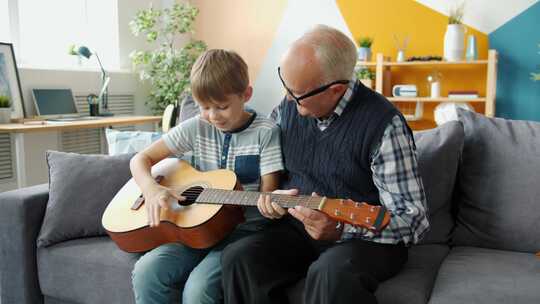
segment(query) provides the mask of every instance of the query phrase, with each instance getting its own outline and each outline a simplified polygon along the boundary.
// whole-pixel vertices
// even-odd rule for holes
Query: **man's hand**
[[[336,241],[340,239],[343,228],[336,229],[338,222],[330,218],[329,216],[322,212],[314,210],[301,206],[295,206],[297,207],[288,209],[288,212],[294,217],[303,223],[306,230],[311,237],[316,240]],[[313,192],[312,196],[317,196],[317,194]]]
[[[257,203],[257,207],[261,214],[265,217],[271,219],[279,219],[287,213],[283,208],[274,202],[271,201],[271,196],[262,194],[259,198]],[[298,194],[298,189],[291,189],[289,190],[276,190],[271,193],[277,194],[294,195]]]

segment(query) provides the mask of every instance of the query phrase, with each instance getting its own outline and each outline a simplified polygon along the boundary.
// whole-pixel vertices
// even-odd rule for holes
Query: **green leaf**
[[[69,47],[68,52],[69,55],[78,55],[75,49],[76,49],[76,45],[75,44],[71,44]]]
[[[359,47],[363,47],[370,48],[374,40],[372,37],[360,37],[358,40]]]
[[[357,79],[361,80],[364,79],[371,79],[371,80],[375,79],[375,73],[370,70],[371,69],[364,68],[357,71],[356,74]]]
[[[136,36],[141,34],[145,35],[146,41],[153,44],[157,43],[158,47],[149,51],[133,51],[129,54],[134,67],[139,73],[139,78],[143,81],[148,81],[151,86],[149,98],[146,103],[155,115],[160,115],[167,105],[175,102],[190,91],[190,83],[189,78],[192,66],[198,57],[207,47],[204,42],[191,40],[182,47],[178,49],[173,42],[186,33],[192,33],[195,19],[198,14],[198,9],[186,3],[175,3],[172,7],[160,10],[150,8],[138,12],[133,20],[129,23],[132,33]]]
[[[10,101],[10,97],[5,95],[0,95],[0,108],[9,108],[11,106]]]

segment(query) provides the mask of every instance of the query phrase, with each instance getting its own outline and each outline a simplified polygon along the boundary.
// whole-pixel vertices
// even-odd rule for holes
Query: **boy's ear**
[[[248,102],[252,96],[253,94],[253,90],[252,86],[248,86],[245,92],[244,93],[244,103]]]

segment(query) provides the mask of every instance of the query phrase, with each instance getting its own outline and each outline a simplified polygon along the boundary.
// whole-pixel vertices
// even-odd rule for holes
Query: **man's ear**
[[[251,98],[253,94],[253,90],[252,86],[248,86],[245,91],[243,95],[244,99],[244,103],[247,103]]]
[[[331,86],[331,88],[330,88],[334,94],[339,95],[341,95],[340,96],[344,94],[348,87],[348,85],[346,84],[338,84]]]

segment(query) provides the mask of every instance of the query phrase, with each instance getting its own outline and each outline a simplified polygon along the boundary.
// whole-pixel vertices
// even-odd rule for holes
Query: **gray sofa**
[[[379,303],[540,303],[540,258],[534,255],[540,248],[540,123],[491,119],[469,112],[459,111],[460,122],[450,122],[436,129],[415,133],[420,171],[427,195],[431,230],[422,243],[409,249],[409,259],[403,270],[395,277],[380,284],[376,292]],[[36,245],[49,199],[48,184],[0,193],[0,304],[23,303],[134,303],[131,287],[131,272],[134,264],[140,255],[122,252],[107,236],[78,238],[46,246]],[[289,293],[292,303],[299,303],[303,285],[301,280]]]

